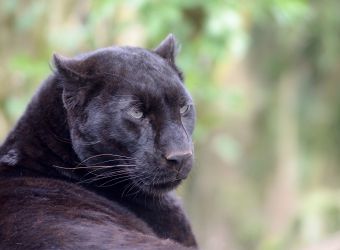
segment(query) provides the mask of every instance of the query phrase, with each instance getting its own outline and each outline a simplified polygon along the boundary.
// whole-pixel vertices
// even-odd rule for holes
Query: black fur
[[[190,247],[196,247],[196,243],[185,215],[176,198],[169,192],[188,176],[193,160],[193,148],[191,138],[195,120],[195,112],[191,97],[182,83],[182,75],[175,64],[176,42],[171,34],[153,51],[132,47],[111,47],[84,54],[72,59],[54,55],[55,71],[42,85],[28,106],[26,111],[0,148],[0,201],[3,206],[0,211],[0,249],[180,249],[180,245]]]
[[[129,211],[117,204],[75,185],[51,179],[35,178],[12,178],[0,182],[1,221],[0,238],[0,245],[2,250],[22,249],[27,250],[54,249],[101,249],[105,250],[120,249],[166,249],[170,250],[177,249],[191,249],[170,240],[160,240],[149,226]]]

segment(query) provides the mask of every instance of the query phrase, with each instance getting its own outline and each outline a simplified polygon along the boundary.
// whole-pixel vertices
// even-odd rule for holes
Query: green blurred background
[[[204,1],[184,0],[162,1],[133,0],[129,1],[87,0],[24,1],[0,0],[0,141],[2,141],[22,112],[39,84],[51,72],[50,63],[53,51],[68,56],[101,47],[115,45],[130,45],[153,48],[170,32],[174,33],[183,46],[176,60],[185,73],[187,85],[194,97],[198,112],[198,122],[194,137],[196,148],[196,163],[189,180],[177,191],[183,198],[185,206],[202,249],[263,250],[300,249],[328,238],[340,231],[340,82],[340,0],[311,1],[301,0],[256,0]]]

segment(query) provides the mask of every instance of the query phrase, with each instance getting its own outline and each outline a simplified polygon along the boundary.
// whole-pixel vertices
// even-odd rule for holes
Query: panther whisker
[[[137,165],[134,164],[119,164],[115,165],[90,165],[90,167],[132,167]]]
[[[137,179],[137,183],[136,181],[132,181],[130,185],[127,185],[127,187],[125,187],[122,193],[122,195],[121,197],[125,196],[124,195],[126,190],[126,196],[128,196],[130,191],[132,191],[134,188],[137,189],[137,192],[142,190],[138,187],[138,183],[143,182],[143,179],[139,177],[142,177],[146,172],[147,174],[147,171],[143,171],[142,170],[141,175],[135,176],[133,176],[132,180]],[[149,178],[147,177],[149,176],[145,177],[145,178]]]
[[[112,170],[111,166],[110,168],[99,168],[94,170],[87,173],[83,176],[80,178],[85,178],[87,176],[92,174],[93,175],[98,176],[103,175],[109,173],[107,174],[116,173],[128,173],[130,172],[125,169],[121,169],[112,171]],[[99,170],[104,170],[104,172],[97,174],[94,172],[101,171]]]
[[[86,179],[87,180],[95,179],[103,177],[108,178],[116,176],[125,175],[129,175],[129,172],[125,170],[121,170],[117,171],[108,171],[98,174],[94,174],[94,176],[92,176]],[[83,178],[86,176],[81,177]]]
[[[91,171],[85,174],[82,178],[84,178],[89,175],[94,175],[98,176],[103,175],[108,173],[109,174],[116,174],[123,173],[130,174],[129,169],[125,169],[120,167],[123,166],[123,167],[130,166],[135,166],[133,165],[115,165],[105,168],[98,168]],[[94,173],[104,170],[104,172],[98,174],[96,173]],[[119,169],[114,169],[117,168]]]
[[[92,182],[104,179],[114,177],[112,176],[117,177],[127,176],[126,175],[126,173],[118,173],[120,174],[107,175],[99,176],[95,176],[91,178],[88,178],[88,179],[77,182],[80,184],[81,183],[92,183]]]
[[[95,167],[95,169],[87,173],[83,176],[81,177],[83,178],[87,176],[92,174],[95,175],[97,174],[94,172],[98,172],[103,170],[105,170],[103,171],[108,170],[107,172],[115,168],[116,167],[118,166],[113,165],[111,166],[110,166],[102,168],[101,167],[97,168],[97,166],[92,166],[94,169]],[[119,170],[117,171],[117,169],[113,170],[116,172],[119,172]]]
[[[135,198],[138,194],[139,193],[143,192],[142,191],[142,189],[138,186],[143,183],[142,179],[139,180],[137,180],[136,183],[136,187],[137,191],[131,194],[127,194],[126,196],[130,196],[134,195]]]
[[[110,162],[121,161],[135,161],[132,159],[110,159],[112,160],[107,160],[95,163],[94,165],[93,163],[93,166],[96,166],[96,164],[101,164]]]
[[[87,169],[96,168],[100,168],[104,169],[104,168],[121,167],[125,167],[134,166],[136,165],[126,164],[121,164],[117,165],[111,165],[105,166],[107,165],[103,165],[95,166],[97,165],[83,166],[67,167],[57,166],[59,165],[53,165],[53,167],[63,169],[73,170],[80,169]]]
[[[132,182],[126,186],[122,192],[121,197],[122,199],[126,191],[127,193],[131,190],[130,189],[134,187],[134,182]]]
[[[132,178],[136,178],[136,177],[144,175],[144,171],[143,173],[139,173],[138,175],[127,175],[127,178],[124,180],[122,180],[118,182],[114,183],[111,185],[106,185],[109,183],[115,180],[116,179],[112,179],[106,182],[99,186],[102,187],[108,187],[113,186],[122,182],[126,180],[128,180]]]
[[[115,178],[104,183],[98,186],[99,187],[111,187],[123,182],[129,180],[129,177],[127,176],[126,175],[124,179],[124,175],[123,177],[119,178]],[[107,184],[113,181],[120,180],[118,179],[122,179],[121,180],[112,184],[108,185]]]
[[[99,154],[97,155],[91,156],[87,158],[78,164],[78,165],[82,165],[83,164],[91,159],[98,157],[107,156],[116,157],[120,157],[128,159],[133,159],[130,157],[121,155],[109,154]]]

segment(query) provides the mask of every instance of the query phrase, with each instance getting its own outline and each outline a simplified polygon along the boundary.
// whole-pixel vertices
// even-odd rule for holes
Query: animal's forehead
[[[96,73],[104,76],[106,87],[114,90],[109,93],[115,92],[119,96],[127,97],[132,96],[144,102],[151,102],[156,103],[165,100],[172,103],[176,102],[182,99],[190,99],[177,72],[172,68],[168,62],[153,52],[145,49],[132,47],[114,47],[99,50],[90,56],[95,62]]]
[[[90,60],[95,62],[94,66],[98,74],[113,74],[118,75],[123,78],[133,80],[140,80],[144,77],[145,78],[150,77],[163,79],[176,76],[175,70],[162,58],[155,53],[151,51],[145,49],[134,47],[110,47],[112,48],[107,48],[96,51],[94,53],[87,55]]]
[[[104,77],[107,84],[112,85],[117,88],[126,88],[135,89],[141,92],[150,93],[158,92],[163,90],[165,93],[169,93],[183,90],[182,82],[178,74],[168,63],[168,62],[156,54],[150,51],[144,49],[131,47],[115,47],[96,52],[96,72]]]

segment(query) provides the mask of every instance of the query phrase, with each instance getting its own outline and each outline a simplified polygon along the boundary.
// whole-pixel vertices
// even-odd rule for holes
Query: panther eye
[[[134,107],[134,108],[129,109],[127,112],[128,114],[134,118],[139,119],[141,119],[143,116],[144,115],[142,111],[139,110]]]
[[[190,105],[185,105],[180,108],[180,113],[183,114],[184,114],[189,111],[190,107]]]

